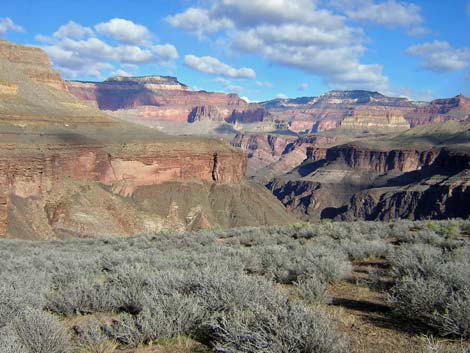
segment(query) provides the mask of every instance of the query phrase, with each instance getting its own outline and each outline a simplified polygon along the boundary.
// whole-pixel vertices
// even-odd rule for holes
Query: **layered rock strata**
[[[432,218],[437,219],[457,217],[469,218],[470,208],[465,206],[470,203],[470,153],[466,150],[443,148],[434,148],[429,150],[403,149],[384,150],[367,148],[363,146],[343,145],[329,148],[308,148],[306,160],[291,172],[272,180],[267,186],[282,203],[293,212],[307,220],[326,218],[349,220],[363,219],[368,220],[388,220],[397,218],[420,219]]]
[[[59,75],[51,69],[46,55],[39,49],[23,47],[1,41],[0,46],[0,178],[0,236],[42,239],[70,237],[125,236],[171,229],[179,230],[229,226],[283,223],[294,221],[267,191],[243,180],[246,168],[246,159],[242,152],[235,150],[219,140],[191,137],[169,137],[154,130],[115,119],[79,101],[69,93]],[[173,89],[177,93],[186,89],[170,78],[143,78],[136,81],[148,89]],[[119,78],[112,85],[122,85]],[[243,201],[234,201],[239,195]]]
[[[150,126],[154,126],[161,122],[171,121],[177,123],[193,122],[207,119],[218,121],[224,120],[234,122],[257,122],[262,121],[266,114],[265,110],[257,105],[248,103],[235,94],[212,93],[203,91],[192,91],[172,77],[160,76],[147,76],[143,77],[116,77],[110,78],[103,82],[89,82],[71,81],[66,83],[68,90],[79,99],[106,111],[110,111],[113,115]]]

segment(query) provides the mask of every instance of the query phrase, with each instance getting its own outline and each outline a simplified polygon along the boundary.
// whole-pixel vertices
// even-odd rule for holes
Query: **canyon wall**
[[[243,153],[232,148],[222,141],[207,138],[166,136],[153,129],[125,122],[111,117],[71,95],[59,75],[51,69],[46,55],[39,49],[22,47],[1,40],[0,50],[0,236],[34,239],[50,239],[73,237],[127,236],[170,229],[179,230],[250,225],[288,223],[294,220],[268,191],[245,180],[246,159]],[[110,82],[113,88],[125,86],[123,95],[115,97],[109,104],[132,102],[132,95],[128,99],[129,86],[136,89],[187,92],[187,88],[170,77],[123,79],[117,78]],[[223,100],[232,100],[237,104],[237,97],[223,96]]]
[[[116,116],[136,120],[141,123],[152,126],[162,121],[169,121],[177,123],[193,122],[206,119],[218,121],[225,120],[233,122],[258,122],[263,120],[266,114],[265,110],[257,105],[248,103],[235,94],[214,93],[203,91],[192,91],[172,77],[164,76],[146,76],[144,77],[116,77],[110,78],[103,82],[90,82],[70,81],[66,83],[68,90],[79,99],[106,111],[111,111]]]
[[[271,180],[267,186],[280,201],[292,212],[307,220],[326,218],[346,220],[388,220],[397,218],[420,219],[440,219],[456,217],[469,218],[470,208],[466,206],[470,201],[470,152],[464,149],[436,147],[428,150],[418,150],[410,148],[392,149],[387,150],[350,144],[328,148],[308,147],[306,160],[299,166],[290,172]]]
[[[260,104],[276,119],[288,121],[292,131],[299,132],[320,132],[334,129],[340,126],[346,129],[364,129],[377,128],[385,132],[398,132],[410,127],[432,123],[438,123],[453,120],[463,121],[470,117],[470,99],[462,95],[446,99],[437,99],[430,102],[416,102],[403,98],[387,97],[377,92],[363,91],[334,91],[328,92],[318,97],[305,97],[293,99],[278,99]]]

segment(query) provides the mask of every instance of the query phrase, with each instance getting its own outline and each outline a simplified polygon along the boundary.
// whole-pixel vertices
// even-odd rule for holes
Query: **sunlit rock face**
[[[287,223],[294,220],[267,190],[245,181],[246,159],[243,153],[218,140],[194,137],[170,137],[151,129],[116,119],[79,100],[69,92],[60,76],[51,69],[47,55],[40,49],[23,47],[0,40],[0,236],[42,239],[69,237],[127,236],[169,229],[194,229],[202,227]],[[115,78],[112,87],[135,86],[148,90],[171,90],[184,93],[187,89],[172,78],[153,77],[132,79]]]
[[[71,81],[66,83],[68,90],[79,99],[97,107],[102,110],[111,111],[114,115],[136,121],[145,125],[153,126],[162,121],[170,121],[178,123],[193,122],[202,120],[250,122],[262,121],[266,114],[265,110],[253,103],[248,103],[235,94],[214,93],[203,91],[190,91],[186,85],[179,82],[175,77],[161,76],[147,76],[143,77],[114,77],[101,82],[87,82]]]

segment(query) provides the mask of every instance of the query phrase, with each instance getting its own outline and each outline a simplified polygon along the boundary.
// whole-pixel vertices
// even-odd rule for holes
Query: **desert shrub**
[[[98,322],[89,318],[88,320],[74,326],[73,328],[75,333],[76,339],[76,347],[75,351],[78,353],[109,353],[114,352],[118,345],[114,342],[109,339],[102,328],[102,325]]]
[[[52,312],[68,316],[74,314],[88,314],[101,311],[106,311],[112,308],[110,296],[111,292],[104,285],[96,283],[92,280],[80,280],[75,283],[72,283],[62,287],[57,288],[47,295],[47,301],[46,308]]]
[[[170,338],[182,335],[190,335],[194,333],[206,315],[198,299],[194,297],[188,297],[177,294],[170,296],[164,296],[156,299],[154,306],[148,307],[137,316],[136,321],[142,332],[145,341],[151,341],[163,338]]]
[[[277,306],[277,310],[268,310],[262,306],[254,307],[249,311],[239,311],[226,315],[216,315],[206,322],[204,329],[208,334],[209,341],[216,351],[230,353],[240,352],[251,353],[263,352],[267,353],[276,352],[326,353],[347,352],[347,340],[334,329],[329,319],[319,312],[309,310],[303,306],[297,304],[285,303]]]
[[[10,327],[5,327],[7,328],[0,329],[0,353],[29,353],[24,346],[20,341],[14,330]]]
[[[265,275],[279,283],[289,284],[297,281],[300,276],[314,275],[325,282],[335,282],[347,276],[351,270],[351,265],[346,255],[341,249],[323,244],[318,244],[314,243],[309,246],[300,247],[298,245],[291,248],[285,248],[277,246],[263,249],[260,255]]]
[[[205,317],[205,313],[198,299],[194,297],[183,296],[179,294],[175,293],[170,296],[165,296],[157,295],[152,298],[151,304],[146,306],[143,310],[136,315],[132,315],[127,313],[123,314],[109,326],[106,329],[107,334],[114,339],[127,347],[135,347],[141,343],[148,343],[165,338],[172,338],[181,335],[192,335]]]
[[[335,282],[349,275],[351,271],[351,264],[347,256],[344,252],[337,248],[325,246],[316,246],[312,246],[307,248],[301,259],[302,263],[301,273],[307,275],[314,275],[325,282],[330,283]]]
[[[144,342],[144,336],[137,324],[134,316],[128,313],[121,313],[117,319],[113,320],[112,324],[105,327],[106,334],[123,346],[132,348],[137,347],[140,343]]]
[[[309,304],[313,304],[324,303],[328,300],[326,292],[327,286],[325,282],[315,276],[309,276],[307,277],[301,277],[298,281],[294,283],[295,290],[300,297],[302,299]]]
[[[19,340],[29,353],[66,353],[70,347],[69,336],[64,327],[60,324],[59,320],[50,314],[36,309],[24,309],[14,321],[12,326]]]
[[[45,283],[38,283],[38,278],[35,278],[28,273],[25,274],[24,277],[19,277],[15,271],[12,275],[0,277],[0,328],[9,323],[15,318],[24,307],[42,308],[45,302],[44,297],[45,288]]]
[[[427,245],[415,245],[398,250],[391,258],[392,274],[395,282],[389,293],[389,301],[394,304],[396,311],[407,317],[419,320],[435,329],[437,334],[444,336],[450,335],[466,337],[470,337],[470,251],[468,247],[464,247],[453,250],[444,250]]]
[[[253,303],[267,303],[276,298],[276,294],[274,290],[271,282],[262,277],[256,276],[249,276],[242,273],[232,271],[228,268],[220,267],[222,268],[208,268],[188,274],[182,291],[186,294],[191,294],[198,298],[206,311],[210,313],[217,312],[228,312],[245,309]]]

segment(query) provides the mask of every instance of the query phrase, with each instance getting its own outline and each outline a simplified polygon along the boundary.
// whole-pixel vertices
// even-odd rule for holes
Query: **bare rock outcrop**
[[[243,180],[246,168],[246,157],[220,140],[192,137],[170,137],[151,129],[115,119],[80,101],[68,92],[60,76],[51,69],[46,55],[39,49],[21,47],[2,41],[0,45],[0,176],[0,236],[31,238],[87,237],[117,235],[126,236],[169,229],[194,229],[198,227],[249,225],[290,222],[294,220],[267,191]],[[140,78],[129,84],[125,79],[125,91],[134,86],[148,90],[162,89],[185,93],[185,87],[170,78]],[[243,194],[243,202],[224,203],[219,200]],[[116,79],[113,88],[123,85],[121,79]],[[251,210],[251,217],[245,217],[245,210]],[[126,97],[115,97],[117,103]]]
[[[456,217],[470,218],[470,208],[466,206],[470,203],[470,151],[460,148],[437,147],[427,150],[419,150],[408,148],[383,150],[357,145],[350,144],[327,148],[309,147],[307,151],[308,158],[299,166],[292,171],[270,181],[267,186],[286,207],[299,216],[307,220],[326,218],[346,220],[388,220],[397,218],[420,219],[440,219]]]
[[[262,121],[266,114],[265,110],[256,104],[248,103],[235,94],[214,93],[203,91],[191,91],[174,77],[162,76],[146,76],[144,77],[114,77],[101,82],[92,82],[70,81],[66,83],[68,90],[79,99],[121,118],[150,126],[154,126],[161,122],[167,122],[182,123],[199,121],[205,119],[217,121],[244,122]]]

